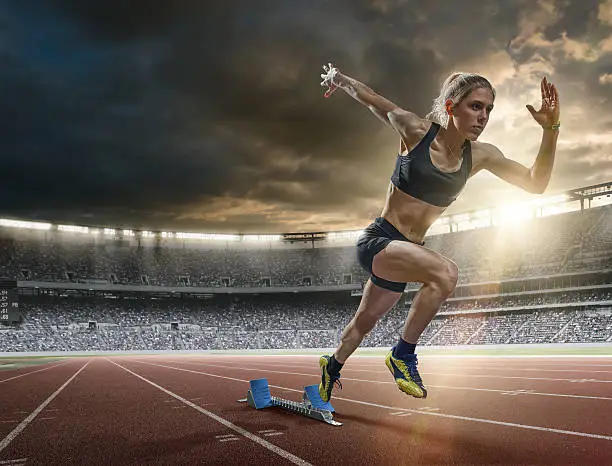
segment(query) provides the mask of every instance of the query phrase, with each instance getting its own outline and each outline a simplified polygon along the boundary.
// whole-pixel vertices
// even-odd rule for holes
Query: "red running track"
[[[342,370],[343,390],[334,392],[335,419],[344,424],[336,427],[275,408],[256,410],[236,401],[245,397],[250,379],[267,378],[274,396],[300,401],[304,386],[318,382],[317,356],[276,356],[175,355],[108,357],[78,358],[0,372],[0,465],[81,465],[298,464],[612,464],[612,357],[577,358],[495,358],[479,357],[461,358],[421,356],[420,371],[431,395],[425,401],[408,397],[397,389],[381,357],[352,357]]]

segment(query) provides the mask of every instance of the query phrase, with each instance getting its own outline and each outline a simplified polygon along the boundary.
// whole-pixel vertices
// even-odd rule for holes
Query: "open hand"
[[[334,78],[339,74],[339,70],[332,65],[332,63],[328,63],[328,65],[323,65],[323,70],[326,72],[320,75],[323,80],[321,83],[321,87],[327,87],[327,91],[325,92],[324,97],[328,97],[338,88],[338,84],[334,83]]]
[[[538,124],[545,128],[550,128],[555,124],[559,123],[560,112],[558,92],[554,84],[547,81],[546,77],[544,77],[541,82],[541,87],[542,101],[540,110],[536,111],[533,106],[529,105],[526,106],[529,111]]]

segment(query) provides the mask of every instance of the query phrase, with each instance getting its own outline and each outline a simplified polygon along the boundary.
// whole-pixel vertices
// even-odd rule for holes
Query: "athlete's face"
[[[490,114],[493,108],[494,100],[494,96],[490,89],[486,88],[477,88],[472,91],[457,105],[452,108],[452,116],[456,127],[460,133],[470,140],[476,140],[485,128],[488,122]]]

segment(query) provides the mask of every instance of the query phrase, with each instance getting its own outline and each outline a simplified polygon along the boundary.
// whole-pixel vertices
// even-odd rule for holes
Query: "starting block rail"
[[[305,386],[302,402],[293,401],[271,396],[267,379],[256,379],[250,381],[250,388],[247,393],[247,397],[237,401],[245,402],[251,407],[258,409],[262,409],[270,407],[278,407],[290,412],[298,414],[336,426],[342,425],[342,423],[335,421],[332,413],[335,411],[330,402],[324,402],[321,398],[318,391],[318,385]]]

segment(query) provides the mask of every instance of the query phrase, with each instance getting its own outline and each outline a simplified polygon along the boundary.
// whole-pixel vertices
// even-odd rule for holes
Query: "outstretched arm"
[[[511,159],[506,158],[499,149],[491,144],[482,144],[487,154],[485,163],[483,167],[503,180],[528,192],[535,194],[542,194],[548,186],[552,171],[555,155],[556,145],[558,134],[558,130],[550,130],[544,129],[539,152],[533,165],[529,168]]]
[[[400,108],[399,106],[380,95],[364,84],[355,79],[343,74],[331,64],[322,67],[326,73],[320,75],[323,79],[320,85],[329,87],[326,96],[330,95],[335,89],[339,88],[345,91],[349,95],[364,105],[376,116],[386,124],[397,130],[394,116],[402,114],[404,118],[409,118],[418,119],[417,116]]]
[[[558,93],[556,87],[544,78],[541,83],[542,95],[542,108],[536,112],[531,105],[526,106],[533,117],[543,128],[542,140],[538,154],[532,167],[528,168],[517,162],[506,158],[499,149],[491,144],[482,144],[486,157],[483,167],[502,179],[531,193],[542,194],[546,189],[549,183],[553,167],[559,130],[559,119],[560,113]]]

